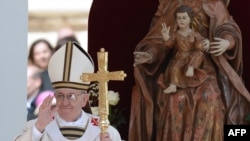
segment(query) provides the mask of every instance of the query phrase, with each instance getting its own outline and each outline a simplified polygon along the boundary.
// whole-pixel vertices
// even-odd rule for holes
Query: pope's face
[[[87,103],[87,102],[89,99],[89,95],[87,92],[87,91],[82,90],[78,90],[66,88],[55,89],[56,106],[58,107],[58,110],[57,110],[60,117],[69,122],[75,121],[80,116],[82,109]]]
[[[190,18],[187,13],[187,12],[183,13],[177,13],[176,18],[177,16],[177,24],[180,30],[181,29],[185,29],[189,28],[190,22]]]

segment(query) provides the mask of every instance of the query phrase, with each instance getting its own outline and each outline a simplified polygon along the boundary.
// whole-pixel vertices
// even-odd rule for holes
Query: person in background
[[[47,90],[53,90],[53,88],[52,86],[49,78],[47,69],[49,60],[54,51],[54,50],[50,42],[45,39],[38,39],[32,43],[29,50],[28,59],[29,62],[39,67],[42,71],[41,75],[42,79],[42,85],[41,87],[42,91]]]
[[[32,64],[36,65],[42,70],[47,70],[48,64],[50,58],[53,53],[53,48],[50,42],[45,39],[36,39],[31,45],[29,50],[28,59]]]
[[[37,97],[41,90],[40,88],[42,83],[41,75],[41,71],[37,66],[30,64],[28,64],[27,69],[27,103],[27,108],[28,112],[27,116],[27,120],[29,120],[33,119],[37,117],[34,113],[34,112],[36,108],[35,102]]]
[[[73,41],[78,43],[80,46],[80,44],[76,36],[75,32],[72,28],[68,27],[64,27],[60,29],[57,33],[57,40],[56,44],[55,49],[56,50],[61,47],[67,42],[69,41]]]
[[[38,118],[30,121],[26,123],[25,127],[22,134],[18,136],[13,140],[18,141],[68,141],[72,140],[83,141],[122,141],[119,132],[115,128],[110,125],[107,130],[107,132],[102,133],[98,125],[99,117],[98,117],[86,112],[90,112],[89,97],[88,89],[89,89],[90,82],[82,82],[81,77],[82,73],[94,73],[94,66],[93,61],[90,55],[80,47],[77,43],[73,42],[67,42],[67,44],[58,49],[53,55],[49,61],[48,70],[51,81],[55,91],[54,95],[56,100],[56,109],[54,113],[51,108],[53,97],[49,96],[45,98],[39,109]]]

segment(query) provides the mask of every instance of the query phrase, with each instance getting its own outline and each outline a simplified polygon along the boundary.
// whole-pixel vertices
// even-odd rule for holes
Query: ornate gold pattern
[[[99,83],[99,108],[100,120],[99,124],[102,133],[106,132],[108,127],[110,123],[108,117],[109,113],[108,95],[107,96],[108,91],[108,87],[107,82],[110,80],[124,80],[125,76],[126,78],[126,73],[123,72],[125,71],[120,71],[110,72],[107,70],[108,58],[108,52],[105,52],[105,49],[101,47],[100,52],[97,53],[98,57],[98,69],[97,73],[83,73],[81,77],[81,80],[84,81],[98,81]]]

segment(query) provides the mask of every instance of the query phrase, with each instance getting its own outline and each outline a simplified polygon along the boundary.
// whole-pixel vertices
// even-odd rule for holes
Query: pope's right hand
[[[42,133],[47,125],[53,120],[54,113],[51,108],[52,104],[53,96],[50,96],[50,95],[46,97],[41,105],[40,104],[38,115],[38,119],[35,125],[38,130]],[[55,109],[54,111],[56,111]]]
[[[140,64],[147,63],[153,62],[152,61],[152,55],[146,52],[135,52],[133,53],[134,55],[134,64],[133,65],[134,67]]]

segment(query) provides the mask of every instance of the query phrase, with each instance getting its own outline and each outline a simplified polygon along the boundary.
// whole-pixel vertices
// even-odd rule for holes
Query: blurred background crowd
[[[92,0],[52,0],[54,1],[46,0],[28,0],[29,27],[27,49],[28,58],[27,71],[27,120],[33,119],[37,117],[38,111],[39,106],[47,95],[53,95],[53,89],[49,78],[47,69],[49,60],[54,51],[56,50],[66,43],[66,41],[73,41],[77,42],[87,51],[87,32],[88,16]]]

